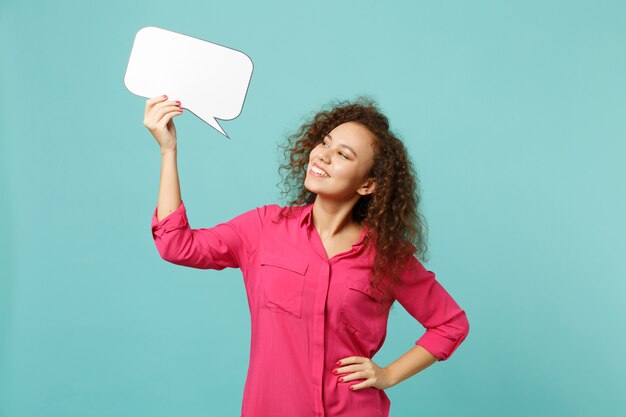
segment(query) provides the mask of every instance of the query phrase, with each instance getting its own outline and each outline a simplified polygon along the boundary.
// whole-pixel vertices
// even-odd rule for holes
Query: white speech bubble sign
[[[228,120],[236,118],[241,112],[253,69],[252,60],[245,54],[237,50],[193,37],[151,26],[140,29],[136,34],[125,75],[124,82],[127,89],[134,94],[148,98],[166,94],[169,100],[180,100],[182,107],[189,110],[228,138],[229,138],[215,119]]]

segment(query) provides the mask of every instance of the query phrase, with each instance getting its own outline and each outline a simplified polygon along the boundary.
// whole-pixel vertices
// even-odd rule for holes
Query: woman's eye
[[[324,147],[327,147],[328,145],[324,139],[321,143]],[[341,152],[337,152],[346,159],[350,159],[343,153]]]

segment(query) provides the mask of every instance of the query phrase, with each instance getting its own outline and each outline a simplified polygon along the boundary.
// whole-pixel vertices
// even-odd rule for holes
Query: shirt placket
[[[325,417],[325,411],[323,393],[323,377],[325,361],[325,344],[326,324],[325,315],[327,298],[330,284],[330,276],[332,272],[332,263],[354,252],[360,246],[363,235],[357,244],[353,245],[351,250],[335,255],[329,260],[320,237],[309,218],[309,222],[307,226],[307,236],[311,245],[322,261],[322,266],[320,269],[314,305],[313,320],[313,356],[311,372],[314,389],[315,417]]]
[[[315,417],[325,417],[323,390],[323,378],[325,354],[324,348],[325,344],[325,315],[326,301],[329,287],[330,267],[329,262],[323,262],[320,272],[314,304],[313,321],[313,344],[312,348],[313,350],[312,373],[311,371],[314,389]]]

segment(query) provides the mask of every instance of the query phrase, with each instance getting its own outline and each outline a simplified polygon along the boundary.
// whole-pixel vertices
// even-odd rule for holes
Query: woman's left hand
[[[340,364],[332,372],[337,376],[339,383],[344,383],[358,379],[364,379],[366,380],[348,387],[352,390],[357,390],[369,387],[374,387],[383,390],[392,386],[387,369],[380,367],[370,359],[366,357],[353,356],[338,360]]]

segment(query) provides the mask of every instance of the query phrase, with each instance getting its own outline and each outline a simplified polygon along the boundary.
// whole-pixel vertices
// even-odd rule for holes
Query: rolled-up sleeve
[[[407,311],[411,315],[425,327],[427,331],[414,343],[426,349],[441,361],[448,359],[457,348],[466,338],[469,332],[469,323],[465,312],[436,279],[434,272],[427,270],[418,259],[412,256],[409,264],[401,276],[403,282],[396,292],[396,299]]]
[[[266,206],[257,207],[237,216],[232,219],[209,228],[192,229],[189,224],[184,201],[178,208],[159,221],[157,217],[157,207],[153,213],[151,225],[152,234],[156,247],[161,258],[171,263],[192,268],[221,270],[228,267],[246,269],[249,254],[254,250],[262,232],[263,222]]]

